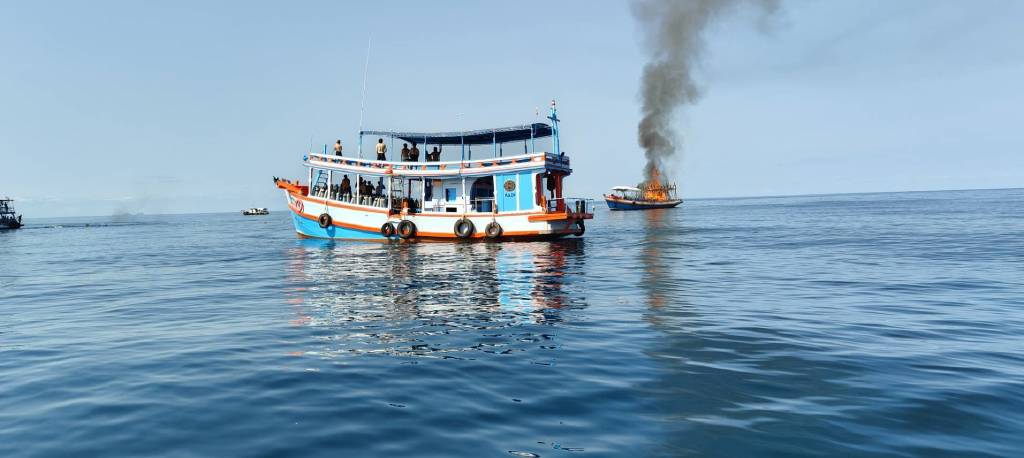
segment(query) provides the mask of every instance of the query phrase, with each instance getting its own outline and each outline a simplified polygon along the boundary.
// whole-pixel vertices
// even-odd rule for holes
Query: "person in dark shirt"
[[[403,142],[403,147],[401,151],[401,161],[405,162],[409,161],[410,151],[407,144]]]
[[[413,162],[418,162],[420,154],[420,150],[417,147],[416,143],[412,143],[412,146],[409,157],[409,160]]]
[[[427,160],[436,162],[439,161],[441,152],[437,149],[439,148],[435,146],[432,151],[428,154]]]
[[[341,184],[341,197],[344,199],[351,197],[352,192],[350,179],[347,175],[343,175],[343,178]]]

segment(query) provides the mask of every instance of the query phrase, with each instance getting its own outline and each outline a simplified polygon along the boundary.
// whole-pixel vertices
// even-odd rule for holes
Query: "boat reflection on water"
[[[671,247],[670,239],[674,239],[676,228],[670,226],[666,209],[656,209],[643,212],[645,225],[642,243],[640,263],[643,267],[644,279],[644,289],[647,294],[648,305],[653,308],[660,308],[666,305],[667,289],[672,287],[674,283],[668,276],[675,270],[666,264],[672,261],[667,257],[676,255],[670,250],[666,252],[666,247]]]
[[[325,331],[316,334],[324,347],[315,351],[336,354],[384,353],[410,356],[455,357],[466,351],[507,351],[517,347],[521,351],[526,343],[550,340],[554,331],[550,325],[558,323],[566,310],[585,307],[581,282],[574,281],[583,272],[585,239],[570,239],[542,242],[493,244],[467,243],[366,244],[304,239],[289,250],[288,280],[291,285],[286,302],[294,307],[294,325],[320,328]],[[481,334],[487,335],[486,343],[481,342]]]

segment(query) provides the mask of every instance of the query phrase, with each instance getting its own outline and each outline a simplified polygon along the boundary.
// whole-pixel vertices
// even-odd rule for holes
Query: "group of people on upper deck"
[[[407,143],[403,143],[403,147],[401,151],[401,160],[404,162],[419,162],[420,152],[416,143],[412,143],[412,149]],[[377,160],[384,161],[386,160],[387,147],[382,138],[379,138],[376,147]],[[434,146],[432,151],[427,153],[424,159],[427,162],[440,162],[441,151],[438,146]],[[340,139],[334,144],[334,151],[336,156],[342,156],[343,147]]]

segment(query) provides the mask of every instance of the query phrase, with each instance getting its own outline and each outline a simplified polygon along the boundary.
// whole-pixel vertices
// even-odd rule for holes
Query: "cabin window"
[[[444,189],[445,196],[445,200],[449,202],[455,201],[457,198],[457,193],[458,189],[453,187],[449,187]]]

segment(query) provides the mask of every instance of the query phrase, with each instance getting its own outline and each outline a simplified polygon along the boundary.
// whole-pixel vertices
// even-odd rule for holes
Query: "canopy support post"
[[[493,153],[493,157],[497,157],[498,156],[497,152],[496,131],[497,130],[492,130],[492,141]]]
[[[359,135],[358,154],[358,158],[362,160],[363,133],[361,130]]]
[[[534,132],[534,127],[532,123],[531,125],[530,134],[531,148],[531,152],[534,153],[536,152],[536,148]],[[524,144],[524,148],[525,150],[525,146]]]

